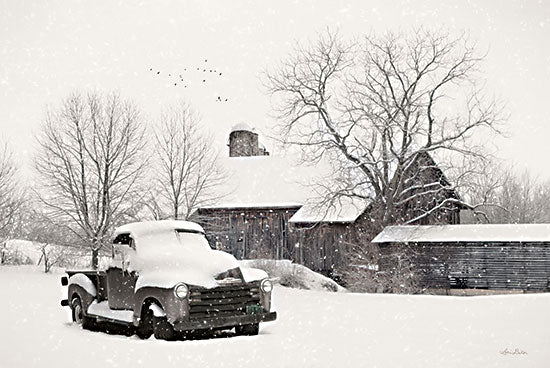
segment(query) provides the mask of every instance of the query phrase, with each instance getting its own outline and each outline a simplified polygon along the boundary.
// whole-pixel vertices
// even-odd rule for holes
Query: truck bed
[[[83,274],[90,278],[96,288],[98,294],[97,297],[97,301],[100,302],[107,300],[107,283],[106,272],[102,270],[67,270],[66,273],[68,274],[69,278],[73,275],[79,273]]]

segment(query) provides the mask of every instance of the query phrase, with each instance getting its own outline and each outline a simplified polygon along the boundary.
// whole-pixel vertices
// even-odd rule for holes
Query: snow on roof
[[[183,230],[204,232],[203,228],[196,223],[187,221],[177,220],[163,220],[161,221],[154,221],[136,222],[123,225],[115,229],[114,236],[116,236],[122,233],[130,233],[135,238],[137,238],[149,235],[153,233],[171,232],[174,230]]]
[[[290,158],[278,156],[253,156],[249,157],[223,157],[219,163],[228,171],[228,180],[219,190],[221,194],[226,194],[223,198],[205,208],[257,208],[298,207],[304,204],[309,198],[313,198],[315,194],[312,188],[312,182],[323,172],[317,167],[296,165]]]
[[[409,226],[388,226],[371,241],[375,243],[400,242],[550,242],[550,224],[469,224],[467,225],[449,225]]]
[[[244,123],[240,123],[233,125],[231,129],[231,132],[240,131],[246,131],[253,132],[255,133],[254,129],[249,126],[248,124]]]
[[[259,209],[292,208],[300,209],[291,222],[297,223],[304,222],[310,223],[317,222],[354,222],[364,211],[367,205],[344,200],[337,202],[331,209],[323,209],[316,205],[320,200],[315,183],[327,181],[332,169],[328,162],[320,162],[314,166],[310,165],[299,164],[294,156],[286,155],[268,155],[270,156],[224,157],[220,159],[220,164],[228,171],[228,181],[219,189],[219,195],[227,194],[216,202],[200,208],[205,209],[246,209],[255,208]]]
[[[359,216],[363,213],[368,205],[368,203],[350,199],[351,198],[343,198],[332,206],[323,206],[313,202],[307,203],[296,212],[289,220],[290,223],[309,223],[326,222],[349,223],[356,221]]]

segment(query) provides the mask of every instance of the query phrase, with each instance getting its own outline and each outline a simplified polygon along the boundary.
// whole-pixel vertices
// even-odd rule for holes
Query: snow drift
[[[241,266],[258,268],[265,271],[274,282],[284,286],[300,289],[337,292],[344,292],[347,290],[331,279],[313,271],[302,265],[293,263],[289,260],[254,259],[256,260],[243,260],[239,262]]]

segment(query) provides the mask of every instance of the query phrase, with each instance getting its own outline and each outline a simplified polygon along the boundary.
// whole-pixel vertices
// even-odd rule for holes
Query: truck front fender
[[[187,303],[177,299],[173,293],[173,289],[169,289],[153,287],[144,287],[137,290],[135,294],[134,315],[134,321],[138,321],[142,314],[143,307],[147,305],[147,300],[153,300],[158,306],[160,310],[157,310],[157,313],[164,313],[170,323],[183,320],[188,316],[188,310]]]

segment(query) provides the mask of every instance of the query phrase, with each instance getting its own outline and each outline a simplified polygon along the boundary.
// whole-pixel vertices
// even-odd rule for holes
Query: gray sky
[[[362,33],[402,29],[406,31],[415,26],[446,27],[452,32],[466,30],[477,40],[481,50],[490,50],[485,62],[487,90],[506,101],[510,116],[508,128],[510,139],[496,141],[503,157],[513,161],[518,169],[526,168],[544,178],[550,178],[549,152],[550,120],[547,113],[550,81],[550,2],[540,1],[331,1],[282,1],[270,2],[248,1],[158,1],[143,2],[87,1],[0,1],[0,139],[10,143],[17,156],[28,168],[34,152],[33,139],[48,106],[57,107],[65,96],[76,90],[93,89],[104,91],[116,90],[137,103],[153,120],[163,107],[184,99],[201,112],[205,126],[215,134],[219,145],[224,144],[231,125],[243,121],[266,132],[271,124],[269,98],[264,94],[258,77],[262,71],[290,52],[295,41],[306,41],[326,27],[338,28],[344,36],[358,36]],[[168,77],[167,73],[183,75],[187,82],[187,88]],[[205,82],[196,67],[207,69]],[[212,77],[211,69],[216,69],[223,76]],[[162,72],[156,77],[148,68]],[[219,95],[228,102],[215,102]]]

